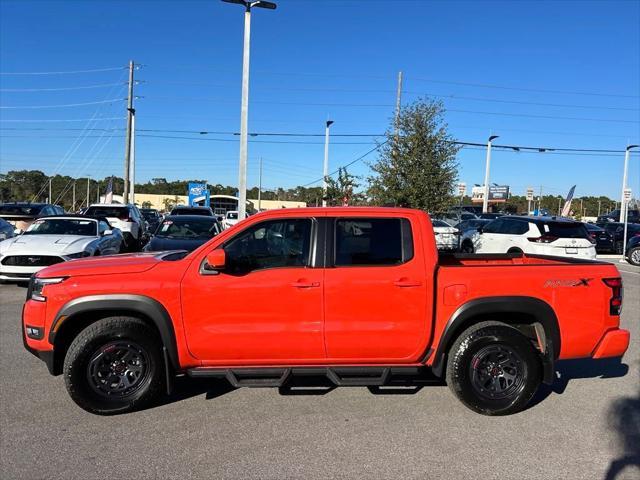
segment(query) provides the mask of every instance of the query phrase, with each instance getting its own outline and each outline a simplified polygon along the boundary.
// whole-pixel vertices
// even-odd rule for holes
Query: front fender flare
[[[65,304],[57,313],[52,323],[48,339],[53,346],[56,334],[62,323],[72,322],[74,316],[91,312],[110,311],[121,311],[138,313],[151,320],[158,330],[163,344],[167,351],[170,362],[176,370],[179,366],[176,339],[172,320],[165,307],[160,303],[152,298],[143,295],[123,294],[107,294],[103,295],[93,295],[76,298]]]

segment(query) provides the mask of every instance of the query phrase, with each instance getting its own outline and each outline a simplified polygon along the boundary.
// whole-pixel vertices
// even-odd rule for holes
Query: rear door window
[[[528,222],[524,221],[514,220],[507,221],[503,219],[503,224],[502,233],[510,234],[515,235],[521,235],[526,233],[529,229]]]
[[[410,222],[406,219],[394,218],[345,218],[336,220],[335,227],[335,247],[334,266],[373,266],[396,265],[409,261],[413,256],[413,247]]]
[[[502,230],[504,222],[503,220],[499,219],[498,219],[489,223],[483,227],[483,232],[486,233],[503,233]]]

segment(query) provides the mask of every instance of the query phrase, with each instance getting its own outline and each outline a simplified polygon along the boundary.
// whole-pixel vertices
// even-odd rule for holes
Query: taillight
[[[560,238],[552,235],[546,234],[539,237],[528,237],[528,241],[536,243],[551,243]]]
[[[619,316],[621,312],[622,308],[623,296],[623,287],[622,280],[619,276],[615,278],[606,278],[602,279],[605,284],[612,290],[612,295],[610,301],[610,315],[614,315]]]

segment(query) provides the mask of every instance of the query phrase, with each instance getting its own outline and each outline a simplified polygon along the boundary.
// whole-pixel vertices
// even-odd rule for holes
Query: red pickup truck
[[[420,210],[354,207],[289,209],[256,214],[227,230],[190,254],[183,252],[144,253],[76,260],[47,267],[31,279],[23,314],[24,347],[45,361],[52,375],[64,374],[67,390],[78,406],[97,414],[114,414],[142,407],[158,395],[171,390],[174,375],[226,378],[234,386],[284,386],[295,377],[324,375],[336,385],[386,385],[397,379],[428,374],[444,378],[456,396],[469,408],[487,415],[504,415],[524,409],[542,382],[553,383],[557,359],[619,357],[628,349],[629,332],[619,328],[623,284],[615,266],[604,262],[517,254],[445,256],[439,259],[430,218]]]

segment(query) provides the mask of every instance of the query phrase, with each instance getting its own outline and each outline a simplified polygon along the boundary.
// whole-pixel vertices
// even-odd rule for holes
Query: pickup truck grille
[[[28,255],[15,255],[6,257],[2,260],[2,264],[8,266],[33,267],[48,266],[56,264],[64,261],[64,259],[58,256]]]

